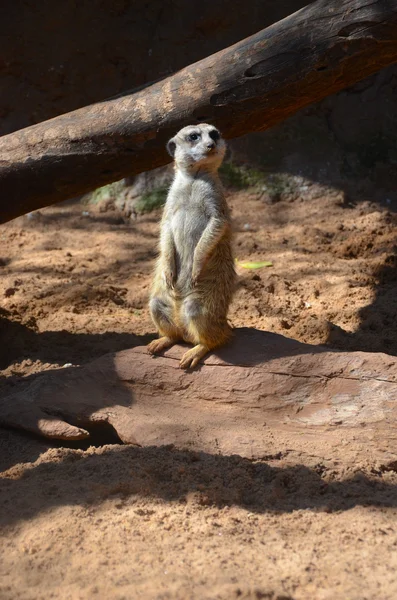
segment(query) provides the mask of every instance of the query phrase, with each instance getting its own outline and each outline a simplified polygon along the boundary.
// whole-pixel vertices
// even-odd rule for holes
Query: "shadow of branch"
[[[348,510],[355,506],[397,507],[397,482],[382,481],[382,473],[356,473],[352,478],[336,480],[334,473],[321,463],[311,468],[301,464],[290,466],[271,466],[262,460],[255,461],[235,455],[225,456],[176,449],[169,446],[143,448],[108,446],[90,455],[81,451],[53,449],[34,465],[18,465],[4,473],[0,486],[0,502],[8,507],[0,517],[0,524],[6,526],[63,505],[99,505],[107,499],[114,497],[126,503],[133,503],[137,497],[149,497],[161,499],[167,502],[192,503],[222,507],[236,505],[258,513],[270,512],[282,513],[305,509],[328,512]]]

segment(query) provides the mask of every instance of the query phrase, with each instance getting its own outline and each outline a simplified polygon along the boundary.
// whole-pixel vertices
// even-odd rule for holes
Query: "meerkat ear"
[[[173,138],[169,140],[166,146],[166,147],[168,154],[172,157],[174,157],[176,146],[176,144]]]

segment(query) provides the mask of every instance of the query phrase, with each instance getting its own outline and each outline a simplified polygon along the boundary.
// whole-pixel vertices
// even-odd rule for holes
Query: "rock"
[[[82,439],[89,436],[89,429],[99,424],[110,424],[123,442],[144,446],[173,444],[177,447],[255,457],[265,456],[274,443],[273,437],[277,432],[277,451],[305,448],[305,452],[323,455],[324,443],[338,448],[354,441],[354,449],[381,461],[397,459],[393,451],[396,439],[397,397],[397,358],[378,353],[329,351],[326,347],[304,344],[279,335],[248,328],[235,330],[233,342],[208,356],[199,368],[189,372],[179,369],[179,360],[185,348],[179,345],[167,351],[164,356],[154,358],[147,354],[145,347],[138,347],[101,357],[83,368],[71,368],[42,374],[28,384],[22,382],[16,386],[16,392],[0,401],[0,422],[4,425],[25,429],[50,438],[65,439]]]

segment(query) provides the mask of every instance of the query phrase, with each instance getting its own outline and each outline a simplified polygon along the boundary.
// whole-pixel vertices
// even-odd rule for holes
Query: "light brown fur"
[[[176,174],[168,195],[161,223],[160,242],[160,255],[156,267],[149,306],[152,317],[161,337],[149,344],[148,351],[154,355],[182,340],[195,345],[183,355],[180,364],[182,368],[194,367],[211,350],[225,343],[231,337],[231,329],[227,322],[227,314],[235,285],[235,273],[231,245],[231,228],[229,211],[218,175],[218,169],[225,154],[225,143],[214,126],[204,124],[196,126],[188,126],[181,130],[167,145],[168,151],[174,156]]]

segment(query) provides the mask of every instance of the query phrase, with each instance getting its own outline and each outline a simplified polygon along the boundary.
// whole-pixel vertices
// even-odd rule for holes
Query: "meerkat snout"
[[[213,171],[218,169],[224,157],[226,149],[226,145],[219,131],[213,125],[203,123],[201,124],[188,126],[180,130],[167,144],[167,152],[174,158],[177,169],[186,170],[191,173],[198,170],[206,170]]]

